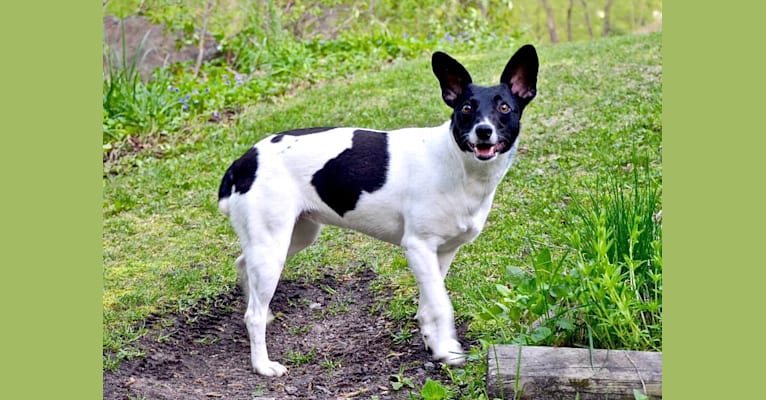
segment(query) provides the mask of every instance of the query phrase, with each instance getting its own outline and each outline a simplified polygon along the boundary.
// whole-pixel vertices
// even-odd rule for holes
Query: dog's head
[[[440,83],[443,101],[453,109],[451,128],[455,139],[461,151],[472,153],[477,160],[488,161],[510,150],[516,140],[520,130],[520,120],[524,107],[536,96],[536,85],[539,62],[535,48],[531,45],[524,45],[509,60],[501,76],[499,85],[487,87],[474,85],[468,72],[460,63],[445,53],[437,52],[432,55],[432,68]]]

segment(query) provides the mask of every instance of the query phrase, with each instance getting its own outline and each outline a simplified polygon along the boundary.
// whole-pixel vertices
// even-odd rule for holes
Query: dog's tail
[[[223,177],[219,188],[218,195],[218,204],[220,212],[229,217],[229,197],[231,196],[234,183],[234,164],[232,164],[226,171]]]

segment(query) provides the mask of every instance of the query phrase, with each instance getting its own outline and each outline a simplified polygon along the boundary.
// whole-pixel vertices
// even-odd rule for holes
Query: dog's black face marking
[[[521,125],[520,120],[524,107],[536,96],[536,86],[539,62],[535,48],[530,45],[525,45],[518,50],[507,63],[501,76],[499,85],[488,87],[474,85],[469,74],[460,63],[444,53],[436,52],[432,58],[432,68],[442,88],[442,97],[446,104],[452,108],[451,127],[454,138],[460,149],[465,152],[475,153],[476,157],[481,160],[493,159],[496,153],[504,153],[510,150],[518,137]],[[489,133],[493,126],[498,136],[491,140]],[[475,138],[470,138],[473,130]]]
[[[336,157],[330,160],[318,171],[314,175],[311,182],[322,200],[342,217],[346,212],[354,209],[363,191],[371,193],[379,189],[385,184],[387,175],[389,159],[388,146],[388,137],[386,132],[359,130],[353,132],[352,147],[343,151]]]
[[[484,87],[471,84],[456,101],[457,105],[452,114],[452,132],[456,142],[461,150],[467,152],[475,152],[469,143],[469,134],[476,125],[486,120],[496,129],[499,146],[498,153],[503,153],[510,150],[518,137],[521,126],[520,118],[524,107],[510,91],[506,85],[500,85],[489,87]],[[467,112],[462,107],[467,105],[471,111]]]
[[[242,156],[231,164],[225,173],[219,188],[219,199],[226,198],[230,196],[232,192],[232,185],[237,193],[243,194],[248,192],[254,181],[258,163],[258,148],[252,147]]]
[[[306,128],[290,130],[278,133],[271,139],[271,143],[277,143],[281,141],[285,135],[295,136],[299,136],[317,133],[327,131],[336,128],[332,127],[315,127],[313,128]]]

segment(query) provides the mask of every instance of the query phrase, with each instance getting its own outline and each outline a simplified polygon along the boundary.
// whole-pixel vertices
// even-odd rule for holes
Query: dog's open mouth
[[[480,160],[489,160],[493,158],[505,148],[505,143],[501,141],[495,144],[487,143],[468,144],[473,150],[476,157]]]

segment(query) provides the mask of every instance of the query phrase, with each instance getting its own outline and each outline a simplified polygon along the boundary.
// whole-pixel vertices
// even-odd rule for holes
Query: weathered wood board
[[[490,398],[519,399],[546,399],[551,400],[564,399],[573,400],[578,393],[581,400],[602,399],[634,399],[634,389],[653,399],[662,399],[662,353],[656,352],[613,350],[596,350],[573,348],[562,348],[531,346],[495,345],[489,348],[488,357],[487,387]],[[521,395],[514,397],[517,386]]]

